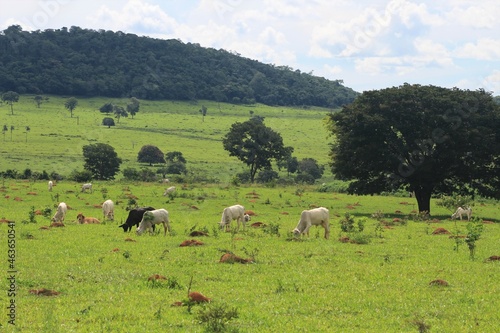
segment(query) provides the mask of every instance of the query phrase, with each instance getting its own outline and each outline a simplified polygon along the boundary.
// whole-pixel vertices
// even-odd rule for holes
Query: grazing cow
[[[131,230],[134,225],[137,227],[143,218],[144,212],[149,211],[155,210],[155,208],[151,207],[141,207],[143,208],[138,208],[132,209],[130,210],[127,218],[124,224],[120,225],[119,227],[123,228],[124,232],[127,232]],[[154,231],[154,227],[153,225],[153,229]]]
[[[100,224],[100,222],[97,218],[91,217],[86,217],[81,213],[80,212],[77,216],[77,221],[78,219],[79,224]]]
[[[51,222],[63,222],[68,209],[66,204],[64,202],[60,202],[58,206],[55,214],[51,220],[53,221]]]
[[[252,219],[251,218],[249,214],[244,214],[244,222],[248,222]]]
[[[167,210],[163,209],[156,209],[158,210],[148,211],[144,212],[142,219],[136,231],[137,235],[141,235],[145,230],[149,230],[154,225],[162,223],[164,227],[164,234],[165,236],[168,228],[169,233],[171,229],[170,227],[169,214]]]
[[[113,221],[114,219],[114,205],[112,200],[107,200],[103,203],[102,207],[103,215],[104,216],[103,219],[106,220],[106,218]]]
[[[84,192],[88,190],[92,193],[92,184],[90,183],[85,183],[87,184],[83,184],[82,187],[81,192]]]
[[[159,182],[164,183],[169,183],[169,179],[165,178],[166,179],[163,179]]]
[[[467,219],[469,222],[472,214],[472,209],[469,207],[464,208],[460,207],[458,207],[456,211],[451,216],[452,219],[457,219],[455,218],[460,217],[460,220],[462,220],[462,215],[466,215],[467,217]]]
[[[53,187],[53,182],[52,181],[48,181],[48,191],[52,191]]]
[[[228,207],[224,208],[222,215],[221,220],[219,223],[221,229],[225,228],[226,226],[226,231],[230,226],[230,224],[232,220],[236,220],[237,222],[237,227],[239,230],[240,224],[241,223],[243,223],[243,227],[245,230],[246,223],[245,214],[245,210],[243,206],[241,205],[235,205]]]
[[[168,196],[166,195],[173,194],[175,192],[176,188],[175,186],[172,186],[168,188],[164,191],[163,196]]]
[[[324,234],[325,240],[329,238],[329,210],[323,207],[319,207],[314,209],[302,211],[300,219],[297,226],[293,231],[294,235],[297,236],[301,234],[307,234],[309,237],[309,228],[314,225],[316,226],[321,225],[325,228],[325,236]]]

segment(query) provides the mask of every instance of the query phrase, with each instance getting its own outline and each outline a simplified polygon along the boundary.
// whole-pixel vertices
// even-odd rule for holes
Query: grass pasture
[[[0,126],[7,125],[9,130],[0,139],[0,170],[17,169],[20,173],[26,168],[36,171],[56,172],[66,177],[74,170],[83,170],[82,146],[98,142],[110,144],[123,160],[121,170],[127,167],[139,168],[146,166],[137,163],[137,154],[143,145],[151,144],[157,146],[164,152],[180,151],[186,159],[188,171],[194,175],[218,182],[227,182],[237,173],[246,170],[241,162],[227,153],[222,146],[222,139],[235,121],[243,122],[249,119],[251,110],[254,115],[265,117],[265,124],[282,135],[285,145],[294,147],[294,155],[299,159],[313,157],[321,164],[328,164],[328,145],[327,132],[322,122],[329,110],[323,109],[274,108],[262,105],[242,106],[204,101],[193,103],[170,101],[141,101],[140,112],[132,119],[131,117],[115,120],[116,126],[109,128],[100,124],[106,115],[99,112],[99,108],[108,101],[125,107],[129,99],[89,98],[78,98],[78,105],[74,111],[73,119],[64,107],[65,98],[54,96],[37,108],[31,95],[22,95],[18,103],[14,103],[14,115],[10,115],[10,106],[4,103],[0,107]],[[204,121],[199,111],[202,105],[206,106],[208,111]],[[25,131],[26,126],[31,127],[29,132]],[[122,177],[120,172],[116,178]],[[14,130],[10,131],[12,125]]]
[[[5,331],[32,332],[205,332],[206,326],[198,321],[198,313],[219,305],[237,309],[239,317],[227,322],[227,330],[234,332],[500,332],[499,295],[500,262],[484,260],[500,253],[500,208],[497,202],[477,202],[474,208],[474,218],[495,222],[486,225],[477,246],[476,260],[470,260],[467,245],[461,244],[455,252],[455,242],[446,235],[432,235],[438,226],[462,235],[466,232],[466,222],[449,221],[450,212],[432,202],[433,222],[407,220],[406,224],[396,224],[381,229],[379,221],[370,216],[379,210],[389,222],[396,218],[406,219],[416,207],[414,198],[362,196],[318,192],[315,187],[283,187],[269,188],[258,186],[227,187],[218,185],[175,185],[177,190],[173,201],[162,196],[163,184],[95,182],[93,193],[80,193],[78,184],[63,181],[56,184],[52,193],[47,191],[46,183],[4,180],[0,198],[0,218],[15,221],[16,249],[16,327],[9,325],[4,314],[0,322]],[[125,208],[131,195],[136,196],[139,204],[165,208],[170,212],[172,233],[136,236],[133,232],[126,234],[118,227],[127,217]],[[313,205],[325,206],[330,210],[331,238],[323,239],[323,229],[311,228],[310,237],[297,241],[290,240],[288,232],[295,227],[301,211]],[[251,222],[262,221],[275,230],[250,228],[234,233],[218,232],[217,225],[223,207],[239,202],[255,213]],[[347,211],[358,220],[365,219],[365,234],[371,236],[371,242],[364,245],[340,242],[340,220]],[[37,215],[35,224],[28,221],[30,209],[53,208],[57,201],[65,201],[70,207],[64,228],[39,229],[50,224],[49,218]],[[107,197],[116,202],[115,221],[96,225],[78,225],[74,221],[78,212],[101,219],[102,210],[92,207],[103,202]],[[209,305],[171,307],[173,302],[185,300],[191,279],[191,290],[200,292],[213,300]],[[254,256],[255,264],[220,264],[221,250],[229,250],[242,257]],[[8,223],[0,223],[0,240],[6,256]],[[31,295],[30,290],[44,288],[61,292],[56,296]],[[197,247],[178,247],[182,241],[193,238],[205,244]],[[210,237],[188,237],[191,229],[208,231]],[[4,313],[11,299],[4,291],[0,298]],[[158,273],[169,279],[151,283],[147,278]],[[435,279],[445,280],[449,286],[429,285]],[[5,273],[8,269],[6,257],[2,268]],[[4,290],[9,288],[7,279],[3,279]]]

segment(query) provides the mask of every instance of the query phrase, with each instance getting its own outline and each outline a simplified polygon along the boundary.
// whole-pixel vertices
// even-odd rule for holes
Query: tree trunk
[[[416,187],[414,191],[415,192],[415,196],[417,200],[418,206],[418,210],[420,213],[427,212],[430,216],[430,202],[432,191],[432,189],[424,188],[420,188]]]

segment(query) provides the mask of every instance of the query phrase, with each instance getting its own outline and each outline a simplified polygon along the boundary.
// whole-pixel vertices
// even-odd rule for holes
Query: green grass
[[[198,176],[203,175],[208,179],[217,179],[222,182],[227,182],[237,173],[247,169],[238,159],[229,156],[222,146],[222,139],[234,122],[242,122],[249,119],[251,110],[256,115],[265,117],[265,124],[282,135],[285,145],[295,147],[294,155],[299,159],[312,157],[322,164],[328,164],[328,147],[327,132],[323,124],[323,120],[329,111],[325,109],[314,109],[274,108],[262,105],[242,106],[204,101],[197,103],[162,101],[141,101],[140,112],[133,118],[121,118],[116,127],[109,128],[100,124],[105,115],[99,112],[99,108],[108,101],[125,106],[128,99],[80,98],[73,119],[64,107],[65,98],[53,96],[38,109],[33,102],[33,96],[23,95],[18,103],[14,103],[14,115],[10,115],[10,106],[3,104],[0,108],[0,125],[14,126],[14,130],[6,132],[0,139],[2,146],[0,153],[2,160],[0,169],[16,169],[21,172],[26,168],[41,172],[45,170],[50,173],[54,171],[67,177],[73,170],[83,170],[82,146],[98,142],[110,144],[123,160],[122,170],[127,167],[140,168],[144,166],[137,163],[137,154],[143,145],[152,144],[158,146],[163,152],[180,151],[188,162],[187,166],[190,173]],[[198,111],[204,104],[209,110],[204,121]],[[30,126],[30,131],[26,133],[25,127]]]
[[[189,312],[187,307],[171,307],[172,302],[185,300],[191,278],[191,289],[212,298],[212,305],[224,305],[238,310],[238,317],[226,325],[231,332],[416,332],[430,326],[429,332],[494,332],[500,330],[498,284],[499,262],[484,262],[487,257],[499,254],[500,225],[498,219],[499,207],[497,202],[476,203],[474,217],[498,223],[487,224],[477,245],[475,261],[471,260],[465,243],[454,252],[454,241],[446,235],[431,235],[434,228],[441,227],[462,234],[466,232],[466,222],[453,222],[447,218],[452,214],[432,201],[433,218],[438,219],[432,223],[411,221],[376,233],[377,221],[370,216],[379,210],[389,222],[394,217],[407,218],[415,208],[411,198],[349,195],[317,192],[315,187],[301,187],[304,191],[300,197],[296,195],[297,187],[225,187],[213,185],[176,185],[178,189],[173,200],[162,197],[162,184],[106,182],[95,183],[93,194],[80,193],[78,184],[60,181],[51,193],[47,191],[45,182],[10,181],[6,179],[0,201],[1,218],[16,221],[17,319],[15,329],[7,325],[4,317],[0,323],[10,331],[71,332],[203,332],[205,327],[196,320],[202,306],[197,304]],[[173,234],[136,236],[133,232],[126,234],[118,226],[126,217],[127,194],[137,195],[139,204],[165,208],[170,212]],[[215,232],[223,207],[238,202],[256,213],[251,222],[260,221],[278,226],[280,236],[251,228],[234,234]],[[312,228],[308,239],[291,241],[288,234],[295,226],[301,211],[313,205],[321,205],[330,209],[331,237],[323,240],[323,229]],[[57,195],[72,208],[66,218],[66,228],[39,229],[50,222],[48,218],[36,216],[37,223],[27,223],[31,208],[55,207]],[[366,218],[365,233],[373,238],[367,245],[340,243],[340,220],[347,211],[357,219]],[[99,225],[78,225],[74,223],[77,213],[101,218],[102,210],[91,207],[102,202],[107,197],[117,202],[115,221]],[[255,253],[255,264],[220,264],[221,250],[229,250],[242,257]],[[206,244],[199,247],[178,247],[192,229],[208,230],[211,237],[196,237]],[[154,285],[147,278],[157,273],[178,282],[182,288],[170,288],[164,281]],[[31,295],[29,289],[50,288],[62,294],[53,297]],[[0,224],[1,239],[6,253],[7,224]],[[450,286],[442,287],[428,285],[434,279],[445,279]],[[0,299],[2,306],[10,301],[3,292]],[[136,242],[124,241],[129,237]]]

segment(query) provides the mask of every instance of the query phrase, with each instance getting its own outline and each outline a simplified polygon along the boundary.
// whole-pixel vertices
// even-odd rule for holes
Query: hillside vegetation
[[[352,102],[358,93],[343,85],[341,80],[332,81],[283,66],[264,64],[221,49],[204,48],[197,44],[185,43],[175,39],[165,40],[142,37],[133,34],[101,30],[97,31],[75,27],[31,32],[25,31],[19,26],[11,26],[0,33],[0,91],[15,91],[22,94],[26,93],[85,96],[134,97],[145,99],[194,100],[209,100],[239,104],[257,102],[269,105],[304,105],[334,108]]]
[[[328,164],[328,146],[327,131],[322,122],[329,110],[320,108],[304,109],[284,107],[271,107],[260,104],[245,106],[204,101],[198,103],[173,101],[140,101],[140,110],[135,117],[121,117],[119,122],[115,118],[116,126],[110,128],[102,125],[102,119],[107,116],[98,110],[105,103],[111,102],[118,105],[125,105],[129,99],[89,98],[80,98],[71,118],[70,113],[64,106],[66,98],[51,96],[37,108],[32,95],[21,95],[19,102],[13,104],[14,114],[10,115],[10,106],[5,103],[0,106],[0,126],[5,126],[9,129],[0,138],[2,145],[0,152],[2,163],[0,170],[13,169],[21,172],[26,168],[39,172],[44,170],[50,173],[55,172],[66,177],[76,170],[83,170],[82,146],[98,142],[105,143],[114,147],[119,157],[123,159],[122,170],[128,167],[140,169],[146,167],[156,171],[156,166],[152,167],[137,162],[138,153],[142,146],[152,144],[161,149],[163,153],[180,151],[186,159],[189,174],[198,179],[213,181],[228,181],[236,174],[247,170],[244,164],[223,150],[222,138],[229,130],[233,123],[247,121],[251,115],[264,117],[264,123],[282,135],[285,145],[294,147],[293,155],[299,159],[313,158],[323,165]],[[208,113],[203,118],[199,111],[203,103]],[[116,178],[121,178],[121,172]]]

